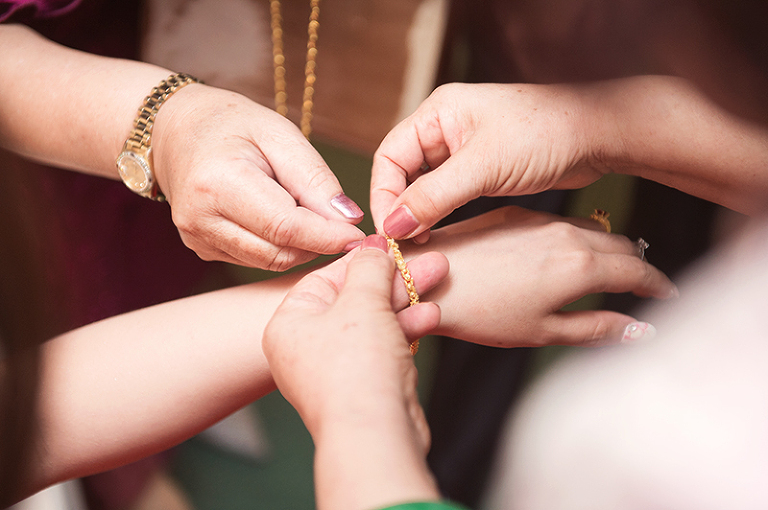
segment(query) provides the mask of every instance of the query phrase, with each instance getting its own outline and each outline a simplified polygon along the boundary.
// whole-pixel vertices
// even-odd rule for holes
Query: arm
[[[171,447],[203,430],[228,414],[272,391],[275,385],[262,352],[260,339],[265,326],[282,299],[301,274],[291,274],[275,279],[178,300],[104,320],[57,337],[44,345],[39,406],[39,462],[34,463],[38,469],[23,492],[29,493],[61,480],[83,476],[118,466]],[[426,292],[447,274],[447,264],[440,254],[432,254],[413,262],[412,270],[420,280],[420,290]],[[395,281],[391,306],[400,309],[407,305],[408,298],[401,281]]]
[[[416,372],[405,335],[399,326],[389,298],[394,277],[399,277],[383,236],[369,236],[360,250],[305,278],[288,295],[269,324],[263,340],[265,352],[280,390],[300,414],[316,445],[315,478],[318,509],[351,510],[370,510],[401,502],[439,500],[439,494],[425,461],[429,440],[428,428],[416,394]],[[439,319],[439,309],[432,303],[422,303],[400,313],[408,315],[407,322],[422,324],[421,332],[426,333]]]
[[[154,126],[151,142],[155,175],[171,206],[173,218],[185,243],[205,259],[280,270],[314,259],[318,253],[339,253],[350,243],[365,237],[353,224],[362,220],[362,211],[345,196],[337,179],[295,125],[275,112],[233,92],[195,83],[179,90],[160,107]],[[159,82],[172,74],[169,70],[139,62],[97,56],[60,46],[21,26],[0,24],[0,145],[27,157],[49,164],[114,179],[118,177],[115,160],[130,132],[142,101]]]
[[[661,183],[743,213],[753,215],[765,210],[765,200],[768,194],[768,128],[734,115],[719,106],[690,83],[682,79],[659,76],[649,76],[596,84],[585,96],[585,102],[594,117],[590,138],[597,159],[603,161],[610,172],[634,175]]]
[[[389,133],[375,154],[371,187],[371,207],[375,224],[394,237],[413,237],[426,230],[457,207],[476,197],[533,194],[552,188],[579,188],[591,183],[610,171],[648,178],[751,215],[763,209],[768,189],[768,129],[728,113],[683,79],[655,76],[638,77],[581,85],[545,85],[453,84],[437,89],[417,110]]]

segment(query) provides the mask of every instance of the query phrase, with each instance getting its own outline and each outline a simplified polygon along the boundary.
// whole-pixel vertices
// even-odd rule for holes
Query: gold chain
[[[408,269],[407,265],[396,241],[392,238],[388,236],[385,236],[389,247],[393,252],[396,265],[401,274],[403,280],[409,297],[409,307],[419,303],[419,299],[420,299],[415,287],[415,282]],[[410,351],[413,356],[418,352],[419,346],[419,338],[410,344]]]
[[[316,80],[316,68],[317,46],[319,22],[319,0],[310,0],[311,10],[308,27],[308,37],[305,68],[305,79],[301,113],[300,128],[305,137],[309,137],[311,130],[312,111],[314,104],[314,87]],[[285,60],[284,52],[281,7],[281,0],[270,0],[271,23],[273,52],[275,103],[275,110],[282,115],[287,117],[288,109],[287,104]]]

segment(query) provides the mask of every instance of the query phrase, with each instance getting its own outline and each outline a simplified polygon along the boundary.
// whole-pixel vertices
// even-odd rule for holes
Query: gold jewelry
[[[305,70],[305,78],[300,125],[302,133],[308,138],[311,132],[311,125],[313,104],[317,50],[319,7],[319,0],[310,0],[311,12],[308,27],[308,37]],[[273,52],[275,99],[275,110],[285,117],[288,113],[285,74],[285,60],[283,44],[283,36],[281,6],[280,0],[270,0],[271,23]]]
[[[415,282],[408,269],[406,263],[397,243],[394,239],[388,236],[385,236],[389,247],[393,252],[396,265],[404,282],[409,298],[409,307],[419,303],[419,296],[415,287]],[[418,352],[419,345],[419,341],[417,338],[410,346],[410,351],[413,356]]]
[[[642,238],[638,238],[635,243],[637,251],[639,257],[643,262],[645,259],[645,251],[649,248],[650,244]]]
[[[594,220],[600,223],[604,228],[607,233],[611,233],[611,225],[608,219],[610,215],[609,213],[603,210],[599,209],[595,209],[593,213],[590,215],[590,219]]]
[[[160,107],[170,96],[188,84],[201,82],[197,79],[185,73],[178,73],[170,76],[161,82],[151,92],[145,99],[134,122],[134,126],[117,159],[116,163],[120,177],[129,189],[142,196],[158,201],[165,201],[165,197],[160,191],[154,176],[151,149],[151,139],[154,122]]]

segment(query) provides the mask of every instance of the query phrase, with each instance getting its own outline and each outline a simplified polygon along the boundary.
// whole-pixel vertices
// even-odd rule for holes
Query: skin
[[[439,499],[439,494],[425,461],[430,439],[428,429],[416,392],[416,371],[405,334],[401,331],[390,303],[394,260],[382,236],[371,236],[363,243],[361,251],[306,277],[291,290],[267,327],[263,339],[264,350],[279,388],[300,414],[316,444],[315,473],[317,508],[348,510],[380,508],[404,501],[430,501]],[[436,324],[440,315],[439,308],[432,303],[421,303],[407,310],[426,326]]]
[[[434,231],[426,244],[401,243],[401,248],[410,256],[435,250],[445,254],[452,268],[446,280],[424,297],[440,305],[442,317],[436,333],[486,345],[505,347],[560,345],[594,346],[620,342],[626,326],[638,320],[620,313],[602,310],[560,311],[564,306],[588,294],[604,292],[632,292],[639,296],[663,299],[678,296],[677,288],[661,271],[639,258],[636,244],[624,236],[605,233],[597,222],[581,218],[566,218],[516,207],[505,207]]]
[[[217,260],[280,271],[308,261],[320,254],[338,253],[365,236],[355,225],[363,218],[359,207],[345,215],[331,204],[334,197],[344,196],[337,179],[295,125],[275,112],[233,92],[194,83],[179,90],[162,105],[157,115],[152,136],[154,170],[161,189],[170,203],[173,219],[185,244],[206,260]],[[140,62],[101,57],[59,46],[23,26],[0,25],[0,98],[0,145],[32,160],[118,180],[115,160],[130,132],[143,98],[173,71]]]
[[[38,458],[33,464],[36,470],[14,496],[18,500],[56,482],[107,470],[164,450],[193,436],[229,414],[272,391],[275,387],[260,341],[265,326],[288,291],[303,275],[295,273],[270,280],[182,299],[110,318],[67,333],[49,341],[42,347],[42,370],[38,406]],[[433,253],[411,262],[411,270],[420,280],[416,285],[425,293],[447,275],[448,263],[442,255]],[[406,335],[420,336],[425,327],[434,327],[434,322],[423,324],[406,309],[397,316]],[[392,309],[401,310],[408,305],[408,296],[401,282],[390,278]]]
[[[54,338],[44,345],[39,403],[39,457],[36,470],[19,498],[56,482],[109,469],[164,450],[196,434],[232,412],[274,390],[273,375],[259,341],[276,308],[303,274],[296,273],[265,281],[186,298],[103,320]],[[408,343],[429,331],[448,333],[469,341],[509,347],[555,343],[589,345],[619,341],[624,327],[636,319],[609,311],[560,313],[561,306],[587,293],[602,291],[633,291],[641,296],[668,297],[677,291],[665,276],[634,253],[634,244],[622,236],[575,226],[598,227],[594,221],[562,218],[517,208],[506,208],[436,231],[427,246],[403,247],[418,293],[432,304],[407,308],[408,297],[399,274],[392,268],[389,276],[375,279],[391,287],[389,307],[367,310],[364,299],[349,298],[334,307],[335,314],[326,314],[322,327],[314,322],[310,330],[333,331],[341,326],[360,329],[369,322],[358,319],[370,315],[372,331],[399,331],[395,344],[408,354]],[[328,269],[317,270],[305,279],[332,283],[337,290],[344,286],[341,267],[349,262],[349,255]],[[315,362],[328,354],[317,354],[311,373],[320,378],[330,374],[345,375],[345,370]],[[377,320],[397,309],[398,326],[379,327]],[[287,320],[295,328],[294,343],[304,336],[304,320]],[[353,384],[346,389],[357,395],[369,394]],[[326,346],[334,354],[348,349],[334,344]],[[310,299],[317,304],[335,302],[335,298]],[[376,355],[361,344],[358,354]],[[331,391],[317,382],[314,392]],[[480,256],[485,271],[477,272]],[[292,294],[309,299],[300,289]]]
[[[387,216],[403,207],[413,226],[399,237],[412,238],[422,233],[459,206],[478,196],[504,196],[531,194],[554,188],[578,188],[592,183],[608,172],[622,173],[653,180],[747,214],[758,214],[765,209],[763,197],[768,191],[768,129],[729,113],[682,79],[660,76],[644,76],[578,85],[473,84],[452,84],[438,88],[417,110],[389,133],[374,156],[371,187],[371,208],[376,228],[392,234],[392,225]]]

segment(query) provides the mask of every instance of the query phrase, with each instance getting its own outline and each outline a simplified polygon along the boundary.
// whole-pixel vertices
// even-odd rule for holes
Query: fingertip
[[[419,225],[419,222],[407,206],[401,205],[390,214],[383,222],[383,229],[386,234],[395,239],[401,239],[405,238],[416,230]]]
[[[372,249],[377,249],[385,253],[388,253],[388,244],[386,238],[378,234],[373,234],[368,236],[362,241],[361,246],[361,250]]]
[[[432,230],[428,229],[413,237],[412,240],[415,244],[420,245],[427,243],[429,240],[431,235],[431,231]]]
[[[397,313],[398,321],[407,338],[413,339],[422,337],[431,333],[440,325],[441,315],[441,311],[438,305],[432,302],[422,302],[404,309]]]
[[[330,203],[333,208],[346,219],[356,224],[362,220],[364,216],[364,212],[353,200],[343,193],[339,193],[331,199]]]
[[[657,333],[656,329],[652,324],[645,322],[633,322],[626,326],[623,333],[620,341],[622,344],[633,343],[643,340],[650,340],[656,337]]]

